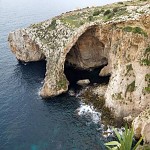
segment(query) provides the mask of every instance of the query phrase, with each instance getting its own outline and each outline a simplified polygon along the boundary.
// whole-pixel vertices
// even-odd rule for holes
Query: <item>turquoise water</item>
[[[91,5],[101,4],[105,2],[95,1],[83,1],[82,5],[80,1],[69,1],[31,0],[0,0],[0,75],[0,150],[103,150],[104,148],[103,142],[105,139],[101,136],[101,132],[99,131],[100,125],[96,124],[85,117],[77,115],[76,111],[80,106],[80,100],[74,97],[70,97],[67,93],[58,97],[53,98],[48,101],[41,100],[41,99],[38,93],[43,81],[45,72],[45,62],[41,62],[22,64],[17,61],[10,51],[7,41],[8,33],[13,30],[24,27],[36,22],[42,21],[66,11],[80,7]]]

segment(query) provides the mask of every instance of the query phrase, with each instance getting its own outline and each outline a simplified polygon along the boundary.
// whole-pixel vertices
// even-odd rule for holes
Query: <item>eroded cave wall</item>
[[[106,65],[108,61],[107,58],[108,53],[107,55],[105,48],[105,45],[96,37],[96,33],[99,29],[98,27],[94,27],[87,30],[87,31],[80,36],[75,44],[71,49],[67,55],[66,58],[66,62],[69,64],[73,65],[77,68],[84,69],[88,69],[101,66],[104,65]]]
[[[105,95],[106,99],[106,106],[110,108],[114,112],[115,116],[120,117],[125,117],[131,114],[135,116],[145,109],[150,103],[150,94],[148,90],[149,82],[147,78],[150,74],[149,64],[150,58],[150,21],[150,17],[144,17],[139,21],[131,21],[127,22],[119,23],[112,27],[111,42],[111,47],[109,57],[111,60],[111,76],[107,91]],[[130,28],[130,31],[126,30]]]

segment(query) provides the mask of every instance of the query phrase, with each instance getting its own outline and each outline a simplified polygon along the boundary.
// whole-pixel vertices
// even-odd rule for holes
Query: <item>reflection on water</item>
[[[15,68],[12,72],[11,76],[7,78],[7,80],[5,84],[9,83],[8,89],[7,93],[5,92],[3,97],[5,102],[0,108],[1,110],[0,117],[2,121],[0,123],[1,130],[0,139],[0,148],[6,150],[14,149],[15,150],[25,150],[29,149],[34,150],[56,149],[61,150],[79,149],[83,150],[88,149],[104,149],[101,138],[101,133],[96,130],[101,126],[92,122],[88,125],[89,119],[83,116],[79,116],[76,111],[80,106],[80,100],[74,97],[71,97],[67,94],[62,95],[54,98],[50,98],[48,102],[41,99],[37,93],[39,89],[42,85],[41,82],[43,81],[45,72],[45,61],[41,62],[22,64],[20,63],[16,64]]]

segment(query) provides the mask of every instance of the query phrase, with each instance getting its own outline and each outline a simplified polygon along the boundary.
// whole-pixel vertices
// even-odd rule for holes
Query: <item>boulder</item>
[[[77,84],[81,86],[88,86],[86,85],[90,84],[90,80],[88,79],[85,79],[77,81]]]

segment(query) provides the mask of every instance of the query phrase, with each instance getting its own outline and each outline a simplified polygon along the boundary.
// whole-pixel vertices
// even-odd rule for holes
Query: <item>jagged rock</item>
[[[28,33],[27,34],[25,30],[17,30],[19,31],[15,31],[15,36],[14,33],[10,33],[9,36],[8,41],[9,39],[9,43],[13,53],[14,53],[17,59],[25,62],[37,61],[45,59],[45,55],[43,54],[41,48],[40,50],[39,45],[34,42]]]
[[[150,109],[148,106],[147,109],[142,112],[138,115],[139,116],[135,118],[133,122],[134,132],[136,137],[139,138],[142,136],[143,136],[143,138],[145,142],[145,143],[149,143],[150,145]]]
[[[75,91],[70,89],[68,92],[70,96],[75,96],[76,95]]]
[[[46,68],[46,75],[43,86],[40,93],[42,97],[49,97],[58,95],[67,91],[69,83],[64,73],[64,64],[66,61],[74,65],[78,68],[85,69],[89,69],[108,64],[100,73],[100,75],[107,75],[111,73],[110,80],[105,95],[106,100],[105,105],[111,109],[115,116],[120,117],[126,117],[133,113],[136,116],[145,109],[150,102],[150,59],[150,0],[144,1],[135,0],[133,1],[127,1],[120,4],[117,3],[100,7],[87,8],[66,13],[49,20],[36,24],[31,25],[27,28],[18,30],[10,33],[8,40],[13,53],[16,55],[17,59],[27,62],[32,61],[37,61],[46,58],[47,63]],[[110,14],[106,14],[108,9],[110,10]],[[114,11],[116,7],[118,11]]]
[[[100,71],[99,76],[107,76],[111,75],[111,70],[110,66],[106,66]]]
[[[83,79],[85,80],[81,80],[77,81],[77,84],[81,86],[88,86],[86,85],[90,84],[90,80],[88,79]]]
[[[123,118],[126,122],[130,122],[129,123],[133,121],[134,118],[130,115],[128,116]]]
[[[98,95],[100,97],[104,96],[106,92],[107,88],[108,85],[99,85],[95,87],[94,87],[91,89],[93,93],[94,94]]]

